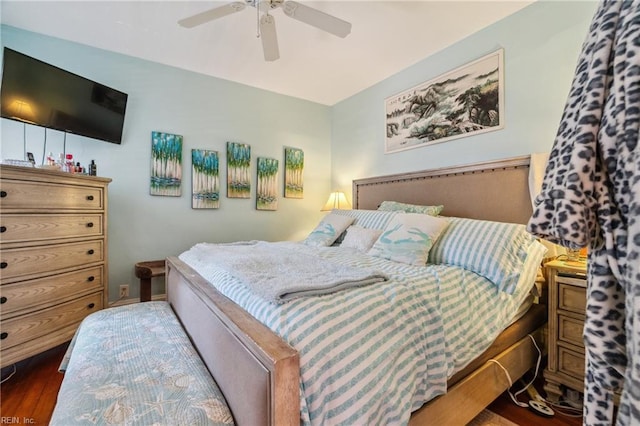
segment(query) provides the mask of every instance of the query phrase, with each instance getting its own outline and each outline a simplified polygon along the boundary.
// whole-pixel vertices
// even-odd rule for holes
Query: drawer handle
[[[87,222],[87,227],[90,228],[92,228],[94,226],[93,222],[89,222],[88,224]]]
[[[90,195],[86,197],[88,201],[92,201],[94,200],[94,196],[92,195]]]
[[[0,340],[3,340],[7,338],[8,337],[8,333],[6,332],[2,332],[0,335]]]
[[[7,229],[6,226],[0,226],[0,233],[2,233],[6,232]]]
[[[7,298],[5,296],[1,296],[3,297],[0,297],[0,304],[3,304],[7,302]]]
[[[8,263],[6,262],[1,262],[0,265],[0,269],[4,269],[8,267]]]
[[[3,190],[4,191],[0,191],[0,198],[4,198],[8,195],[7,192]]]
[[[87,306],[89,310],[90,309],[91,309],[95,307],[95,303],[91,303]]]
[[[95,277],[93,276],[89,276],[87,280],[90,282],[93,282],[95,279]]]
[[[91,250],[88,250],[87,254],[89,255],[93,255],[94,254],[94,250],[93,249],[89,249]]]

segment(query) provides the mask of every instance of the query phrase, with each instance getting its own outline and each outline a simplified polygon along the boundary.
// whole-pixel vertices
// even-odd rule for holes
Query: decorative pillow
[[[521,272],[529,247],[535,238],[526,231],[526,225],[461,218],[449,218],[450,223],[430,252],[428,259],[428,263],[456,265],[482,275],[491,281],[502,291],[512,294]]]
[[[383,201],[378,208],[378,210],[383,211],[402,211],[406,213],[418,213],[427,214],[433,216],[437,216],[440,214],[444,207],[443,205],[436,205],[432,206],[426,205],[419,205],[409,204],[392,201]]]
[[[364,228],[383,230],[392,218],[396,216],[399,212],[391,212],[375,210],[342,210],[336,209],[331,212],[333,213],[355,218],[354,224]]]
[[[353,225],[348,228],[340,246],[354,248],[365,253],[371,248],[382,232],[382,230],[364,228],[356,225]]]
[[[447,220],[423,214],[409,213],[397,215],[392,219],[368,253],[370,255],[413,265],[425,265],[429,251],[438,237],[448,224]]]
[[[398,214],[402,214],[402,212],[390,212],[374,210],[361,210],[357,209],[351,210],[346,210],[334,209],[331,213],[352,217],[356,220],[352,224],[365,228],[383,230],[392,218]],[[337,243],[341,243],[343,236],[340,236],[336,242]]]
[[[354,222],[355,218],[331,213],[325,217],[303,242],[307,245],[320,247],[323,246],[329,246],[334,243],[339,236]]]

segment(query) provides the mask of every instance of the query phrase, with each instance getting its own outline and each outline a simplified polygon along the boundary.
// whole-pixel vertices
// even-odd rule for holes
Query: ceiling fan
[[[191,28],[243,10],[247,5],[256,8],[259,19],[258,34],[262,41],[264,57],[266,61],[274,61],[280,58],[274,17],[269,12],[278,8],[282,9],[285,15],[342,38],[346,37],[351,31],[351,23],[295,1],[289,0],[246,0],[244,1],[235,1],[191,16],[177,21],[180,26]]]

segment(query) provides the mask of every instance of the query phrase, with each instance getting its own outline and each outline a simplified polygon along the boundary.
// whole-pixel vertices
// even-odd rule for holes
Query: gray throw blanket
[[[342,265],[314,255],[307,246],[257,241],[230,244],[199,244],[194,247],[214,265],[223,269],[239,280],[256,294],[273,303],[283,303],[298,297],[323,295],[349,288],[385,281],[387,277],[383,273],[367,269]]]

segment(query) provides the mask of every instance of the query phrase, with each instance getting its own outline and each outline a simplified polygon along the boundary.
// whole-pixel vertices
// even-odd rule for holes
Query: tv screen
[[[127,94],[59,68],[5,47],[3,61],[2,84],[0,88],[1,116],[7,118],[114,143],[121,144],[127,98]]]

